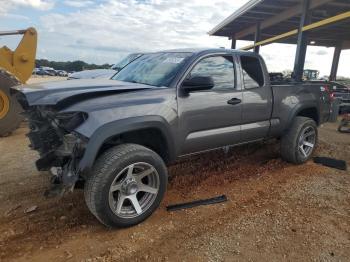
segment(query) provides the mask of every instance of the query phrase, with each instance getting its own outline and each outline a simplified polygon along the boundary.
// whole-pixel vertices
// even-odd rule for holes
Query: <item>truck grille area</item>
[[[30,126],[31,132],[27,134],[28,137],[30,141],[30,145],[29,146],[31,149],[39,151],[41,155],[46,153],[47,152],[53,150],[61,145],[62,143],[56,132],[54,128],[49,126],[44,126],[40,127],[35,124],[31,124]]]
[[[46,171],[53,167],[59,167],[63,170],[61,175],[71,173],[75,170],[77,162],[83,154],[85,145],[82,138],[69,132],[65,129],[59,126],[59,120],[56,113],[45,108],[35,108],[25,111],[25,115],[28,120],[30,131],[27,135],[30,141],[30,148],[39,152],[41,157],[36,162],[36,166],[39,171]]]
[[[39,112],[35,112],[31,112],[26,114],[27,118],[28,118],[30,131],[27,135],[30,141],[30,148],[39,152],[41,156],[45,155],[45,154],[58,148],[62,143],[62,138],[58,134],[57,129],[50,123],[48,119],[44,119]]]

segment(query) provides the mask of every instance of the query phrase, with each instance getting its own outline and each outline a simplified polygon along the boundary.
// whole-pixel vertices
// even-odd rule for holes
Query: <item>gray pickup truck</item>
[[[86,204],[91,212],[104,224],[111,227],[125,227],[138,224],[152,214],[160,204],[167,187],[167,164],[187,155],[220,148],[274,138],[280,138],[282,159],[299,165],[309,159],[317,143],[317,126],[328,120],[330,113],[330,95],[323,84],[295,83],[271,85],[264,61],[258,54],[234,50],[220,49],[199,50],[183,49],[146,54],[126,66],[110,80],[77,80],[43,83],[22,87],[22,91],[17,92],[18,99],[23,107],[30,126],[29,138],[31,148],[40,152],[40,158],[36,163],[38,170],[51,170],[56,191],[62,192],[73,189],[78,181],[83,181]]]

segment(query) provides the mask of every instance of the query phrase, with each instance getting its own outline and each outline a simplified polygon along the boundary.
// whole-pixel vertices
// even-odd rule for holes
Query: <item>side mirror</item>
[[[214,87],[214,82],[212,77],[200,76],[195,76],[188,79],[185,79],[182,84],[182,88],[186,91],[189,92],[193,91],[208,90]]]

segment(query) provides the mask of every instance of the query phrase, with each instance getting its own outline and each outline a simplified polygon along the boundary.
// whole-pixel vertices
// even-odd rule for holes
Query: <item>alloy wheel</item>
[[[311,154],[316,143],[316,131],[313,126],[308,126],[303,129],[299,138],[298,148],[304,158],[308,158]]]
[[[154,202],[158,193],[160,184],[159,175],[156,169],[150,164],[143,162],[137,162],[139,163],[134,163],[126,167],[116,175],[109,189],[109,205],[114,214],[122,218],[134,218],[144,213]]]

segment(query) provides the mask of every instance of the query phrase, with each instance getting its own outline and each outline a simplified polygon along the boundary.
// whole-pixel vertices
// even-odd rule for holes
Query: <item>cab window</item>
[[[250,89],[262,87],[264,84],[264,76],[260,61],[258,58],[250,56],[241,56],[241,63],[243,74],[244,89]]]
[[[196,76],[209,77],[213,78],[214,84],[213,90],[222,90],[233,89],[235,86],[235,75],[233,57],[228,55],[228,56],[222,55],[224,56],[213,56],[204,58],[197,63],[187,77],[188,78]]]

